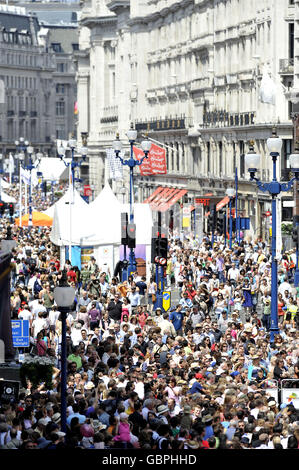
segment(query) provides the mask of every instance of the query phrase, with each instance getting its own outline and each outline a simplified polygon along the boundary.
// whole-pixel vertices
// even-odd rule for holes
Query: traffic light
[[[160,258],[162,258],[167,261],[168,243],[167,235],[166,231],[162,230],[161,231],[161,237],[159,241],[159,252]],[[163,264],[161,261],[160,262],[160,264]]]
[[[208,215],[207,226],[207,232],[209,233],[213,231],[213,216],[211,213]]]
[[[128,245],[128,234],[127,230],[128,220],[128,215],[126,211],[125,213],[121,213],[121,244],[124,245]]]
[[[14,214],[14,205],[13,203],[9,203],[8,207],[9,209],[9,215],[12,217]]]
[[[158,258],[159,254],[159,239],[160,233],[159,228],[157,224],[154,224],[154,225],[152,228],[151,248],[151,262],[154,263],[155,263],[155,259]]]
[[[2,202],[0,202],[0,212],[1,216],[3,216],[5,212],[6,208],[6,203]]]
[[[128,247],[131,248],[135,248],[136,246],[136,226],[134,223],[130,223],[127,225],[128,243]]]
[[[221,234],[225,233],[226,227],[226,218],[225,214],[221,213],[218,216],[217,220],[217,224],[216,225],[218,233]]]

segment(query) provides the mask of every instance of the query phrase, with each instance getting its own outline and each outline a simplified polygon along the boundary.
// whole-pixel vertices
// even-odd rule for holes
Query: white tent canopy
[[[10,183],[9,183],[2,178],[0,178],[1,182],[0,183],[1,188],[7,189],[10,188]]]
[[[83,200],[78,191],[74,189],[74,195],[73,202],[70,207],[70,199],[71,193],[69,189],[65,195],[45,212],[49,216],[53,217],[53,223],[50,238],[53,243],[60,246],[69,245],[71,240],[72,245],[84,245],[84,238],[91,234],[91,212],[87,203]]]
[[[121,240],[121,212],[128,212],[128,222],[130,218],[130,204],[121,204],[114,194],[109,184],[107,182],[105,187],[93,202],[89,204],[91,210],[93,215],[92,223],[94,235],[88,237],[89,243],[99,245],[112,244],[120,244]],[[151,244],[152,213],[149,204],[133,204],[134,216],[134,222],[136,225],[136,244]]]
[[[38,166],[38,171],[42,172],[44,180],[51,181],[58,181],[62,179],[68,179],[68,173],[69,171],[63,161],[59,158],[51,158],[45,157],[40,159],[41,160]],[[64,158],[67,164],[70,160],[69,158]],[[65,176],[63,177],[64,172]]]
[[[92,233],[88,238],[88,242],[91,244],[102,245],[120,243],[121,234],[120,231],[121,205],[117,198],[114,194],[109,184],[107,183],[96,199],[89,204],[92,215]]]
[[[7,194],[3,191],[1,191],[1,198],[2,202],[9,203],[15,203],[17,202],[16,199],[11,196]]]
[[[54,213],[55,207],[65,208],[65,204],[69,202],[70,197],[70,193],[69,188],[64,195],[54,204],[47,209],[44,213],[50,217],[54,217]],[[84,201],[79,192],[75,189],[74,188],[73,199],[74,205],[82,209],[88,208],[88,204]]]

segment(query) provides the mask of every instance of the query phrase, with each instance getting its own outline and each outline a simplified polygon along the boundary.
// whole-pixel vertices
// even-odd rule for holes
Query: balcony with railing
[[[116,105],[117,106],[112,106],[104,107],[102,110],[102,117],[100,120],[101,123],[110,123],[117,122],[118,120],[118,106]]]

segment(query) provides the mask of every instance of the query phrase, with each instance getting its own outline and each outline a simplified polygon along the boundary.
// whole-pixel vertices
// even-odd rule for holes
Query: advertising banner
[[[152,145],[147,158],[144,159],[143,163],[139,166],[140,170],[140,174],[144,176],[152,175],[165,174],[167,173],[166,156],[166,150],[153,143]],[[139,161],[144,155],[143,150],[133,146],[135,156]]]

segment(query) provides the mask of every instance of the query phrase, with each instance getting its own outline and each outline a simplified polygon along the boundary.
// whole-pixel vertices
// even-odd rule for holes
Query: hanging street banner
[[[152,175],[167,174],[166,155],[166,150],[153,143],[152,142],[151,148],[149,152],[148,157],[144,159],[142,164],[139,166],[140,170],[140,174],[144,176]],[[140,160],[144,155],[143,150],[138,148],[134,146],[133,148],[136,159]]]
[[[164,291],[162,295],[162,306],[165,312],[167,312],[169,309],[171,305],[171,292],[167,291]]]

